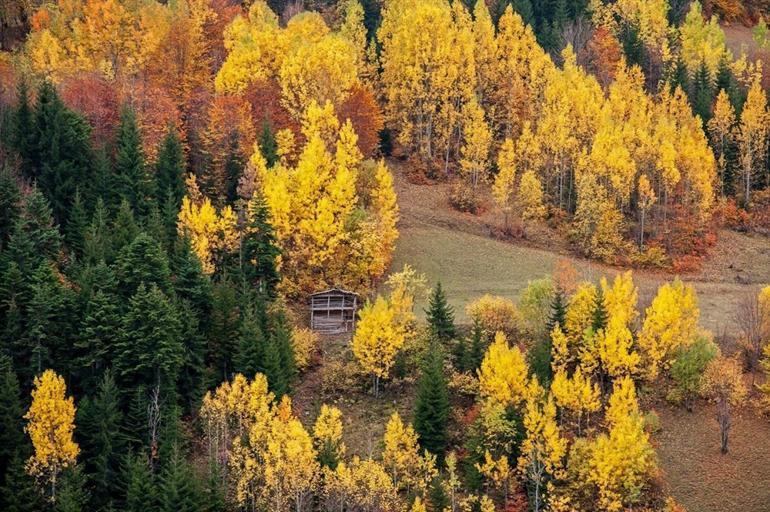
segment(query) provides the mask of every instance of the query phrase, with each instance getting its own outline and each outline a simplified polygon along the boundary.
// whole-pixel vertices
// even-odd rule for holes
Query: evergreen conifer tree
[[[38,92],[34,116],[34,148],[31,153],[32,169],[32,176],[49,201],[55,218],[61,225],[66,226],[77,185],[91,186],[93,177],[92,164],[93,160],[90,137],[90,128],[87,122],[79,115],[67,108],[59,97],[54,86],[49,82],[44,82]],[[90,199],[91,195],[83,190],[84,196]]]
[[[81,457],[93,489],[92,503],[100,510],[109,506],[120,493],[120,464],[125,445],[123,437],[120,432],[123,416],[119,406],[119,392],[111,373],[107,370],[99,383],[93,398],[87,397],[80,402],[77,412],[77,434],[82,453]]]
[[[19,83],[17,97],[18,95],[17,107],[11,114],[10,145],[15,151],[19,157],[22,174],[26,179],[35,179],[33,167],[33,154],[35,150],[36,142],[36,132],[34,122],[34,112],[30,102],[28,85],[24,79]]]
[[[38,512],[46,510],[47,505],[37,487],[33,478],[26,473],[25,466],[25,456],[21,454],[24,450],[19,449],[10,461],[8,470],[6,474],[4,483],[0,488],[0,509],[4,512]]]
[[[251,379],[257,372],[262,371],[268,376],[268,382],[276,380],[276,376],[267,374],[272,373],[278,370],[279,360],[277,352],[271,356],[275,359],[271,362],[276,368],[268,368],[266,364],[266,341],[261,322],[253,308],[248,308],[244,316],[239,329],[238,349],[234,359],[234,371],[242,374]]]
[[[111,225],[111,236],[110,243],[113,250],[116,254],[132,242],[140,232],[139,227],[135,219],[134,212],[130,204],[126,199],[122,199],[114,219]]]
[[[77,358],[74,365],[80,378],[82,389],[94,389],[101,379],[103,373],[113,359],[118,341],[121,322],[120,312],[116,299],[113,295],[98,289],[90,297],[85,308],[85,315],[82,321],[79,334],[74,344],[77,354]]]
[[[158,205],[170,198],[178,211],[186,191],[184,174],[186,165],[182,145],[174,128],[170,126],[161,144],[158,153],[156,167],[157,193],[156,198]]]
[[[16,455],[17,451],[25,442],[23,427],[23,419],[24,412],[21,402],[19,381],[13,368],[12,361],[9,355],[0,352],[0,484],[2,484],[12,458]]]
[[[121,198],[126,200],[140,218],[147,214],[150,200],[155,194],[155,184],[151,176],[147,171],[145,163],[145,158],[141,143],[141,137],[133,110],[126,105],[121,111],[120,122],[116,136],[115,176],[116,180],[115,187]]]
[[[159,496],[159,512],[199,512],[204,510],[200,483],[177,445],[173,449],[169,460],[165,463],[160,477]]]
[[[165,293],[169,293],[172,288],[169,268],[166,253],[157,241],[145,233],[139,233],[132,242],[121,250],[116,262],[117,274],[120,285],[120,292],[125,296],[131,296],[138,288],[142,282],[148,286],[152,284],[156,285]]]
[[[125,499],[123,509],[126,512],[145,512],[156,509],[157,490],[147,456],[143,452],[133,454],[129,453],[125,460],[121,479],[125,486]]]
[[[715,97],[715,93],[712,82],[710,73],[705,62],[701,62],[693,78],[690,99],[694,114],[700,116],[704,128],[711,116],[711,110]]]
[[[427,319],[432,332],[440,342],[447,341],[453,338],[456,334],[454,324],[454,313],[453,309],[448,303],[440,282],[439,281],[434,289],[433,289],[429,298],[429,306],[426,311]]]
[[[267,120],[264,119],[261,133],[258,141],[260,150],[267,163],[268,168],[272,167],[278,160],[277,145],[274,135]]]
[[[597,293],[594,302],[592,326],[592,329],[594,333],[605,328],[607,323],[608,317],[604,300],[604,293],[602,287],[597,287]]]
[[[280,254],[272,227],[269,222],[269,215],[267,207],[260,193],[255,193],[248,204],[247,215],[248,223],[243,236],[241,248],[242,253],[241,262],[241,270],[246,286],[253,287],[266,296],[272,298],[275,294],[275,289],[280,279],[277,269],[277,258]]]
[[[0,166],[0,251],[6,248],[10,237],[13,225],[17,222],[21,214],[21,193],[15,177],[10,169],[4,166]]]
[[[83,512],[87,510],[90,498],[90,494],[86,486],[86,479],[80,466],[76,465],[62,473],[59,489],[57,492],[56,501],[53,508],[55,512]]]
[[[184,360],[183,346],[180,337],[180,325],[179,316],[173,304],[155,284],[148,286],[142,283],[129,301],[129,308],[123,319],[115,362],[121,382],[125,383],[126,388],[132,388],[141,383],[159,387],[166,394],[175,389],[179,370]]]
[[[414,418],[414,427],[419,439],[421,447],[436,455],[441,461],[448,442],[447,424],[449,411],[449,398],[446,378],[444,372],[444,354],[440,346],[433,342],[422,364],[417,393]]]
[[[469,365],[468,370],[475,372],[481,365],[486,350],[484,338],[484,332],[483,327],[480,321],[476,320],[474,323],[471,333],[471,337],[468,357]]]

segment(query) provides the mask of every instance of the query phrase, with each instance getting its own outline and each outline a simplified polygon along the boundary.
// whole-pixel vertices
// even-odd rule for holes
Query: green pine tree
[[[37,187],[33,188],[25,198],[23,212],[12,227],[10,239],[8,243],[8,256],[16,262],[25,274],[31,274],[44,260],[58,261],[62,238],[58,228],[54,223],[51,210],[48,202]]]
[[[746,98],[746,93],[738,84],[732,69],[730,59],[725,56],[720,61],[717,71],[714,90],[719,91],[724,89],[728,95],[735,111],[737,118],[739,118]]]
[[[85,308],[85,315],[80,325],[80,331],[74,345],[77,355],[74,366],[83,390],[94,389],[101,379],[103,373],[113,359],[121,323],[121,318],[118,304],[116,299],[113,295],[98,289],[90,296]]]
[[[157,500],[157,488],[155,484],[148,457],[144,453],[140,452],[136,454],[129,453],[124,463],[121,480],[125,486],[125,498],[123,508],[123,512],[146,512],[150,510],[157,510],[156,506]]]
[[[471,333],[470,347],[468,359],[469,363],[468,370],[474,372],[481,366],[486,349],[485,344],[483,327],[480,321],[476,320],[474,323]]]
[[[449,398],[446,378],[444,372],[444,356],[443,351],[437,343],[432,343],[421,367],[421,374],[418,384],[414,418],[414,426],[422,448],[434,454],[442,461],[448,441],[447,425],[449,410]]]
[[[83,117],[67,108],[59,97],[53,84],[46,81],[39,87],[34,116],[34,147],[31,153],[32,171],[30,178],[34,179],[49,201],[55,218],[61,225],[66,226],[77,185],[90,186],[93,182],[92,156],[90,133],[90,127]],[[87,203],[91,196],[86,190],[82,190]]]
[[[204,510],[202,499],[201,484],[189,464],[185,459],[178,445],[175,445],[169,459],[164,465],[160,478],[159,495],[159,512],[200,512]]]
[[[84,252],[85,242],[85,235],[88,223],[88,217],[81,196],[79,188],[76,188],[75,197],[73,201],[68,223],[65,230],[65,240],[72,254],[78,259],[82,258]]]
[[[115,178],[116,178],[115,188],[122,199],[126,200],[139,217],[145,216],[148,212],[149,204],[156,191],[156,187],[152,177],[146,168],[144,153],[142,147],[141,137],[133,110],[125,105],[121,112],[119,125],[116,136]]]
[[[262,324],[254,308],[248,308],[245,313],[240,326],[237,352],[234,358],[234,371],[242,374],[252,379],[258,371],[273,372],[274,368],[267,368],[265,364],[266,352],[266,341]],[[276,367],[279,365],[277,354],[274,354]],[[270,382],[270,376],[268,376],[268,382]],[[274,374],[272,380],[276,379]]]
[[[172,289],[170,271],[166,253],[157,241],[145,233],[139,233],[133,241],[122,249],[117,257],[116,272],[120,285],[120,292],[125,296],[131,296],[143,282],[147,286],[151,284],[157,285],[164,293],[169,293]]]
[[[223,279],[213,285],[212,308],[208,324],[208,361],[217,369],[215,379],[219,382],[230,379],[233,368],[233,358],[237,349],[238,332],[240,315],[238,298],[235,288],[230,281]]]
[[[429,299],[429,306],[425,313],[432,332],[440,342],[447,341],[455,337],[456,334],[454,324],[454,310],[448,303],[440,282],[438,282],[436,286],[431,292]]]
[[[563,328],[565,327],[566,309],[566,300],[564,292],[560,287],[556,287],[551,304],[551,310],[547,324],[547,329],[548,337],[557,324]]]
[[[119,494],[121,459],[125,445],[124,438],[120,433],[123,417],[119,402],[119,391],[110,371],[108,369],[99,383],[94,396],[85,398],[78,404],[76,434],[82,453],[81,457],[93,489],[92,503],[100,510],[109,506]]]
[[[608,315],[604,299],[604,295],[602,287],[600,285],[597,289],[597,293],[594,302],[592,326],[592,329],[595,333],[605,328],[608,320]]]
[[[21,215],[21,193],[15,176],[9,167],[0,166],[0,252],[6,247],[10,237],[13,226],[17,223]]]
[[[0,488],[0,509],[4,512],[39,512],[47,510],[47,505],[37,487],[33,478],[28,475],[25,469],[25,457],[20,453],[24,450],[19,450],[10,461],[8,470],[6,474],[5,481]]]
[[[25,441],[23,418],[24,412],[21,402],[19,381],[13,368],[12,361],[9,355],[0,352],[0,485],[3,481],[8,468],[19,447],[23,445]]]
[[[110,244],[113,250],[116,254],[132,242],[141,231],[136,221],[133,210],[130,204],[126,199],[122,199],[114,219],[110,227],[111,238],[110,239]]]
[[[35,177],[33,166],[33,154],[35,150],[36,142],[36,133],[34,121],[34,111],[30,104],[28,85],[25,80],[21,80],[18,87],[18,97],[17,106],[11,115],[11,127],[9,137],[11,146],[19,157],[22,175],[28,179],[31,179]]]
[[[184,176],[186,166],[182,144],[175,129],[170,126],[159,148],[156,165],[157,194],[156,199],[159,204],[171,197],[177,211],[181,205],[182,199],[186,192],[185,180]]]
[[[209,319],[213,301],[211,280],[202,272],[200,261],[193,251],[188,238],[184,237],[177,240],[172,261],[173,287],[176,294],[179,298],[187,301],[199,319]]]
[[[90,223],[85,232],[84,237],[83,262],[87,264],[94,264],[102,261],[111,263],[113,255],[112,240],[108,223],[108,215],[106,207],[103,200],[99,198],[96,203]]]
[[[179,370],[184,360],[184,350],[180,336],[181,327],[178,314],[173,304],[155,283],[149,286],[142,283],[130,300],[128,310],[123,319],[118,342],[115,363],[120,380],[127,389],[142,384],[149,384],[154,387],[158,386],[166,393],[175,389]]]
[[[241,270],[246,286],[250,287],[271,298],[275,296],[275,289],[280,279],[276,264],[276,260],[280,254],[272,227],[269,221],[269,213],[263,198],[259,193],[256,193],[248,203],[247,215],[248,223],[242,239],[241,250]]]
[[[715,98],[715,91],[712,82],[710,73],[704,61],[701,63],[693,76],[690,94],[690,100],[694,114],[700,116],[704,128],[711,116],[711,111]]]
[[[262,130],[258,142],[260,150],[267,163],[268,168],[270,168],[278,161],[277,144],[274,135],[267,120],[263,120]]]
[[[86,486],[86,479],[79,464],[69,468],[62,473],[59,489],[58,488],[55,505],[53,506],[54,512],[85,512],[89,510],[88,506],[90,498],[90,494]]]

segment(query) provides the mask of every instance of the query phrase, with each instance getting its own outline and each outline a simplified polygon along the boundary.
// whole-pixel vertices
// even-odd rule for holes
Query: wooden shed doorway
[[[354,331],[360,299],[356,293],[336,288],[315,293],[310,296],[310,326],[313,331],[328,334],[334,334]]]

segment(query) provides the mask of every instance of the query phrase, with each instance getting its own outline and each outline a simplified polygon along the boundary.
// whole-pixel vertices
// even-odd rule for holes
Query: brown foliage
[[[382,113],[371,89],[365,86],[357,86],[351,92],[350,96],[340,105],[337,117],[342,122],[349,118],[358,136],[358,143],[359,149],[365,157],[373,157],[379,143],[379,134],[384,125]]]
[[[250,105],[251,109],[251,115],[254,122],[255,126],[260,127],[266,122],[273,133],[285,128],[292,129],[296,137],[300,133],[299,126],[292,118],[288,111],[282,106],[280,101],[281,93],[280,85],[274,80],[267,80],[250,84],[244,92],[242,96]]]
[[[585,66],[588,71],[594,74],[604,89],[614,80],[616,71],[621,60],[622,54],[622,49],[617,39],[606,28],[598,28],[594,32],[586,47],[581,51],[578,57],[581,64]]]
[[[65,78],[60,85],[60,92],[62,99],[68,107],[82,114],[92,126],[92,139],[97,145],[106,143],[111,140],[119,119],[120,102],[114,84],[108,81],[102,76],[96,73],[82,73]]]
[[[126,87],[124,92],[126,93],[125,101],[131,105],[136,113],[139,128],[142,135],[143,147],[149,162],[153,162],[156,156],[159,145],[163,138],[167,133],[170,125],[177,131],[183,139],[185,135],[182,124],[182,116],[174,100],[169,92],[159,87],[140,83],[130,87]]]

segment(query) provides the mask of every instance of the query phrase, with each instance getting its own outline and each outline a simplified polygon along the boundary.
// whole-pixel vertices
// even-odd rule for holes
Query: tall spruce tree
[[[161,204],[170,197],[178,210],[186,191],[184,174],[186,166],[182,144],[175,129],[170,126],[159,148],[156,165],[156,178],[157,184],[156,203]]]
[[[92,503],[97,509],[104,510],[111,506],[120,492],[120,479],[121,461],[125,445],[120,429],[123,419],[119,401],[119,391],[109,370],[104,373],[93,397],[86,397],[80,403],[77,410],[77,438],[82,451],[82,460],[93,490]]]
[[[24,412],[21,401],[19,381],[13,368],[12,360],[9,355],[0,353],[0,486],[2,484],[12,458],[16,455],[18,448],[24,444],[25,438],[23,428],[23,419]]]
[[[39,491],[33,478],[27,474],[25,467],[25,455],[21,454],[24,450],[20,449],[11,459],[4,483],[0,488],[0,509],[4,512],[39,512],[47,510],[49,505],[43,498],[42,494]]]
[[[419,439],[420,446],[432,453],[442,460],[448,441],[447,425],[449,410],[449,398],[446,378],[444,372],[444,352],[438,343],[433,342],[426,355],[421,367],[421,373],[418,385],[414,417],[414,427]]]
[[[21,214],[21,193],[16,178],[9,167],[0,165],[0,252],[6,248],[10,237],[13,225],[17,222]]]
[[[156,186],[150,173],[146,169],[144,153],[142,147],[141,137],[133,110],[125,105],[121,111],[120,122],[116,136],[115,179],[115,188],[122,199],[126,200],[139,217],[144,217],[148,212],[149,204],[155,193]]]
[[[704,127],[711,117],[711,111],[715,96],[715,92],[710,72],[705,62],[701,62],[692,79],[691,86],[690,100],[694,114],[699,115]]]
[[[183,346],[180,337],[181,326],[178,314],[173,304],[156,284],[147,286],[143,282],[129,301],[129,308],[123,319],[117,351],[115,364],[122,383],[129,389],[141,384],[148,384],[154,387],[159,386],[164,393],[175,391],[178,372],[184,360]]]
[[[280,254],[272,226],[269,222],[269,213],[266,204],[260,193],[255,193],[248,203],[247,214],[247,225],[242,239],[241,250],[241,270],[246,286],[255,289],[267,297],[271,298],[275,297],[275,289],[280,280],[277,268],[277,259]]]
[[[604,299],[604,293],[601,285],[597,290],[596,296],[594,302],[592,320],[592,329],[594,333],[605,328],[608,320],[608,315]]]
[[[440,282],[438,282],[436,286],[431,292],[429,299],[429,306],[426,312],[428,323],[434,336],[441,341],[447,341],[455,337],[456,333],[454,323],[454,310],[448,303]]]
[[[80,330],[74,344],[76,357],[74,366],[83,390],[95,389],[102,378],[103,373],[113,360],[119,338],[121,322],[120,311],[116,296],[98,289],[90,297],[85,308],[85,314],[80,325]]]
[[[264,324],[260,321],[259,314],[254,307],[247,308],[240,325],[237,351],[234,360],[234,371],[242,374],[251,379],[258,372],[265,373],[269,382],[276,379],[275,373],[280,371],[278,353],[274,354],[269,369],[266,363],[267,340],[264,331]]]
[[[61,476],[61,480],[55,503],[53,508],[54,512],[82,512],[88,509],[90,498],[90,493],[87,488],[87,484],[85,476],[80,465],[75,465],[64,471]]]
[[[267,120],[264,120],[258,143],[262,155],[266,160],[268,168],[272,167],[276,163],[278,159],[276,139]]]
[[[52,213],[48,202],[37,187],[33,188],[25,198],[23,211],[12,227],[10,239],[8,243],[8,256],[15,261],[26,275],[30,274],[38,267],[40,263],[47,260],[54,261],[58,260],[62,239],[61,235],[53,220]]]
[[[172,289],[171,277],[166,254],[157,240],[144,233],[139,233],[133,241],[121,250],[116,263],[117,269],[116,273],[119,280],[120,292],[124,297],[128,297],[135,293],[140,284],[155,285],[166,294],[170,293]]]
[[[164,465],[160,478],[159,495],[159,512],[200,512],[206,510],[203,500],[201,485],[195,473],[185,459],[178,445],[175,445],[169,458]]]
[[[34,148],[31,153],[32,167],[32,176],[51,204],[54,216],[61,225],[66,226],[77,185],[89,186],[93,183],[92,156],[90,137],[90,128],[84,118],[67,108],[59,97],[54,86],[49,82],[44,82],[38,92],[34,116]],[[90,199],[91,194],[82,189],[85,198]]]
[[[34,113],[33,109],[30,103],[27,81],[23,80],[19,83],[18,90],[17,108],[12,112],[9,139],[10,146],[14,149],[20,160],[20,168],[24,177],[28,179],[34,179],[35,177],[33,166],[33,160],[36,143],[36,135]]]
[[[135,454],[129,453],[124,462],[121,480],[125,486],[123,509],[126,512],[144,512],[157,509],[157,490],[151,470],[148,458],[144,453],[140,452]]]

